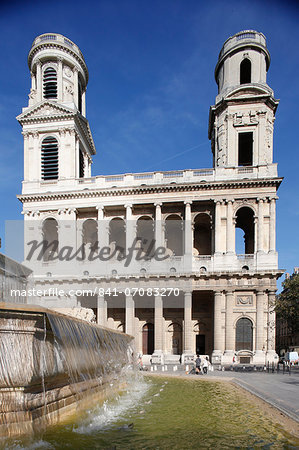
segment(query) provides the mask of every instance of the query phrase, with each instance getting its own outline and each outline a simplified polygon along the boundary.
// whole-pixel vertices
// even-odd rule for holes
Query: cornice
[[[259,282],[260,280],[265,279],[276,280],[283,275],[284,271],[279,269],[271,270],[263,270],[246,272],[230,270],[204,273],[204,274],[198,272],[176,273],[152,273],[118,274],[115,276],[109,275],[95,276],[69,277],[63,276],[59,277],[54,275],[50,278],[43,276],[34,276],[35,282],[42,284],[78,283],[85,282],[91,283],[100,281],[109,283],[114,282],[116,287],[125,282],[139,282],[143,280],[145,282],[155,280],[171,280],[179,282],[190,281],[195,283],[194,288],[198,288],[197,281],[200,280],[204,280],[205,282],[221,280],[229,282],[229,286],[225,286],[215,285],[211,286],[215,291],[224,289],[229,287],[233,291],[250,291],[260,289]],[[243,285],[235,285],[231,282],[235,279],[236,280],[242,279],[255,280],[257,284]],[[264,291],[273,291],[273,286],[265,286]],[[202,286],[203,290],[206,286]]]
[[[251,180],[226,181],[218,182],[186,184],[145,186],[123,187],[91,189],[86,190],[82,185],[82,190],[63,192],[52,192],[33,194],[23,194],[16,196],[22,203],[38,201],[49,201],[78,199],[102,197],[114,197],[128,195],[136,195],[153,194],[177,192],[189,192],[204,191],[230,189],[244,188],[261,187],[274,187],[278,188],[283,179],[281,178],[275,178],[271,179]]]
[[[56,49],[61,50],[65,53],[70,55],[78,62],[84,73],[86,81],[86,86],[88,83],[89,75],[86,63],[82,53],[78,47],[79,55],[69,47],[57,41],[51,42],[40,42],[35,45],[30,51],[28,57],[28,65],[30,70],[32,69],[31,65],[33,60],[35,56],[42,48],[51,49]]]

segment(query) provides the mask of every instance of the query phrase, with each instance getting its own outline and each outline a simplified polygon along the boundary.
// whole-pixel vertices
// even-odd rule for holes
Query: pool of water
[[[158,377],[141,377],[130,382],[125,392],[87,412],[73,423],[53,427],[37,437],[11,441],[4,444],[5,448],[16,449],[123,449],[170,449],[229,448],[299,448],[299,440],[289,434],[267,417],[235,387],[226,383]]]

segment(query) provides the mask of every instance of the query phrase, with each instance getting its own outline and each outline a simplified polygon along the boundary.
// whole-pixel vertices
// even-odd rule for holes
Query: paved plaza
[[[299,368],[294,368],[290,373],[264,372],[250,372],[224,371],[216,370],[212,372],[210,370],[207,375],[187,375],[191,378],[208,379],[218,381],[229,381],[245,389],[278,409],[287,416],[299,423]],[[162,372],[162,368],[157,365],[157,370],[150,371],[149,373],[162,374],[172,376],[186,376],[186,371],[185,366],[177,366],[177,370],[173,370],[173,367],[168,366],[168,370]]]

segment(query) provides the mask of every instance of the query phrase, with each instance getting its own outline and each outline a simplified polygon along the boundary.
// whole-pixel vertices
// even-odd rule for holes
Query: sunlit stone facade
[[[209,132],[214,160],[213,168],[205,169],[123,174],[110,176],[91,176],[92,157],[96,152],[88,122],[85,116],[85,93],[88,80],[88,72],[82,53],[74,43],[59,34],[40,35],[33,43],[28,59],[32,82],[28,105],[18,117],[24,136],[24,177],[22,193],[19,198],[23,205],[25,229],[25,252],[28,256],[31,240],[57,242],[59,248],[49,249],[40,262],[34,256],[25,264],[34,270],[34,284],[37,289],[53,289],[46,295],[31,300],[48,307],[91,306],[96,313],[98,323],[126,332],[134,336],[136,352],[150,355],[153,363],[189,362],[195,352],[209,355],[215,364],[249,363],[262,365],[275,359],[275,314],[273,310],[277,279],[280,275],[275,240],[275,217],[276,192],[281,182],[273,158],[273,123],[278,102],[266,80],[270,59],[264,34],[254,31],[243,31],[228,39],[220,52],[215,72],[218,91],[215,104],[210,109]],[[165,258],[141,258],[130,261],[118,258],[120,254],[129,254],[133,242],[143,256],[162,248]],[[84,253],[82,258],[66,261],[67,248],[74,247]],[[243,250],[236,246],[236,236],[242,230],[244,236]],[[94,295],[76,294],[83,289],[92,289]],[[95,262],[87,255],[98,256],[102,248],[107,248]],[[54,258],[63,249],[59,262]],[[57,288],[69,293],[61,296]]]

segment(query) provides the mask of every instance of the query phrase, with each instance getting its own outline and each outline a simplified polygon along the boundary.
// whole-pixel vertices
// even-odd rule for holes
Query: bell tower
[[[215,104],[210,108],[209,129],[209,138],[211,142],[213,157],[213,164],[215,168],[234,168],[246,166],[267,168],[273,164],[273,127],[278,100],[275,99],[272,89],[267,85],[267,73],[270,63],[270,55],[267,48],[265,36],[259,32],[251,30],[246,30],[238,33],[227,40],[221,49],[215,71],[215,77],[218,87],[218,93]]]
[[[56,183],[67,180],[90,177],[91,171],[92,155],[96,153],[89,125],[86,116],[85,94],[88,81],[88,70],[83,56],[77,45],[62,35],[54,33],[39,35],[34,41],[28,56],[28,64],[31,75],[31,86],[28,105],[17,118],[23,129],[24,143],[24,172],[23,193],[30,192],[34,186],[41,188],[43,184]]]

